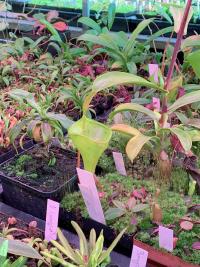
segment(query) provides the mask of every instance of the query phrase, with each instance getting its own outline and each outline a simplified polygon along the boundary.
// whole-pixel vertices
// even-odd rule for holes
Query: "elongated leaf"
[[[190,36],[182,41],[181,49],[183,50],[188,47],[200,47],[200,35],[192,35],[194,36]]]
[[[97,266],[99,256],[101,255],[103,249],[104,239],[103,234],[100,234],[100,235],[97,240],[94,248],[90,255],[89,259],[88,266]]]
[[[105,260],[105,259],[109,257],[110,254],[117,244],[124,234],[126,232],[127,228],[123,229],[125,230],[122,230],[116,238],[105,252],[103,252],[99,259],[98,264],[99,264]]]
[[[80,41],[92,42],[92,43],[100,45],[108,48],[112,50],[114,50],[113,43],[112,41],[110,44],[110,40],[106,40],[105,35],[104,33],[104,37],[103,39],[103,34],[102,34],[98,36],[93,35],[91,34],[87,34],[87,33],[82,35],[77,39]]]
[[[122,210],[125,210],[126,209],[126,205],[122,202],[117,200],[114,200],[112,201],[114,205],[118,208]]]
[[[196,128],[200,129],[200,119],[188,119],[187,124]]]
[[[153,22],[154,19],[152,18],[150,19],[148,19],[144,20],[138,24],[138,25],[131,35],[129,41],[128,40],[126,47],[125,45],[124,51],[127,55],[133,47],[136,39],[141,32],[152,22]]]
[[[126,147],[126,151],[127,155],[132,162],[133,162],[133,161],[137,156],[141,150],[144,145],[150,140],[151,140],[151,137],[146,136],[142,134],[141,134],[139,135],[138,135],[130,139]]]
[[[94,248],[96,243],[96,233],[94,229],[91,229],[90,234],[89,240],[89,244],[90,254],[91,252]]]
[[[117,113],[127,111],[135,111],[143,113],[150,117],[153,120],[159,120],[161,116],[159,113],[156,113],[141,105],[132,103],[125,103],[120,105],[116,108],[115,109],[110,115],[111,118],[113,118],[113,116]]]
[[[91,28],[97,32],[97,33],[101,33],[101,27],[92,19],[88,17],[82,17],[78,19],[78,22],[83,24]]]
[[[177,128],[169,128],[170,131],[176,135],[180,142],[186,152],[190,151],[190,150],[192,146],[192,141],[190,135],[187,133],[188,132],[181,129],[176,127]]]
[[[198,141],[199,143],[200,139],[200,131],[195,129],[196,130],[191,129],[193,130],[188,130],[187,132],[189,135],[192,141],[193,142],[197,142]]]
[[[15,255],[27,257],[28,258],[32,258],[41,260],[42,258],[40,254],[33,248],[29,245],[23,242],[16,240],[8,240],[8,252]],[[0,237],[0,247],[2,244],[6,239]]]
[[[149,205],[148,204],[144,204],[140,203],[141,204],[137,204],[133,209],[132,207],[132,211],[136,213],[139,212],[143,211],[145,209],[149,208]]]
[[[59,230],[59,227],[57,231],[59,240],[65,250],[65,255],[68,255],[66,256],[75,262],[80,264],[82,263],[79,259],[74,252],[73,248],[71,246],[68,241],[65,237],[60,229]]]
[[[64,129],[68,129],[74,122],[65,115],[63,114],[61,114],[49,112],[47,114],[48,118],[50,118],[57,121],[61,124]]]
[[[159,37],[167,33],[169,33],[173,31],[173,26],[171,26],[160,30],[148,37],[148,39],[145,43],[146,45],[150,43],[154,40],[155,40]]]
[[[67,267],[78,267],[78,265],[75,265],[64,260],[56,256],[44,251],[41,251],[41,254],[47,258],[51,259],[56,262],[60,264],[62,265],[60,266]]]
[[[200,50],[196,50],[198,51],[195,51],[191,53],[187,56],[187,61],[189,62],[198,78],[200,78],[200,70],[199,66],[200,58]]]
[[[124,72],[112,71],[114,72],[108,72],[97,77],[93,83],[92,86],[92,90],[85,99],[83,107],[83,111],[86,112],[88,109],[91,101],[94,96],[100,91],[104,90],[113,86],[124,85],[136,85],[143,86],[156,89],[160,91],[164,91],[163,90],[160,86],[155,83],[150,82],[136,75]]]
[[[181,97],[172,104],[168,109],[168,114],[170,114],[181,107],[185,106],[186,105],[194,103],[200,101],[200,85],[199,87],[199,91],[195,91],[195,92],[188,93]]]
[[[79,237],[80,247],[80,251],[83,257],[84,256],[89,256],[89,250],[87,241],[85,236],[82,230],[76,222],[72,221],[71,223],[73,227],[76,231],[76,232]]]
[[[109,31],[111,29],[114,22],[116,10],[116,6],[115,2],[113,2],[109,4],[108,11],[108,17],[107,15],[108,19],[108,27]]]
[[[134,128],[128,125],[122,124],[116,124],[111,127],[112,131],[115,131],[131,135],[136,136],[134,135],[138,135],[140,134],[140,130],[139,132],[136,128]]]
[[[120,217],[125,214],[125,210],[118,208],[109,208],[105,213],[105,219],[108,220],[112,220]]]
[[[11,264],[12,265],[8,267],[24,267],[24,266],[27,261],[27,259],[21,256],[22,257],[20,257]]]

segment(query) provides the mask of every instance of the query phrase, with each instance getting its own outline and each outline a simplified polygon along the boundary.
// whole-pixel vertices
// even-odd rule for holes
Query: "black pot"
[[[19,147],[16,150],[14,147],[12,148],[7,152],[1,155],[0,156],[0,164],[1,164],[7,161],[12,158],[17,154],[19,154],[23,152],[23,151],[28,149],[32,147],[34,145],[34,141],[30,140],[31,141],[28,141],[23,144],[23,148]]]
[[[60,202],[66,193],[67,192],[71,192],[75,190],[76,186],[77,176],[75,175],[76,171],[74,167],[74,175],[68,180],[58,188],[52,191],[48,192],[44,192],[33,187],[25,184],[20,181],[15,177],[9,177],[0,171],[0,178],[2,182],[3,194],[3,200],[6,204],[44,220],[46,216],[47,199],[50,199],[55,201]],[[13,158],[3,163],[5,164],[13,160]],[[20,153],[23,154],[24,152]]]
[[[62,208],[60,208],[59,215],[59,226],[63,228],[64,229],[69,230],[74,232],[74,229],[71,224],[71,221],[76,221],[80,226],[86,236],[89,237],[90,229],[94,228],[98,236],[103,229],[104,237],[104,241],[106,246],[108,246],[113,242],[117,235],[116,231],[110,227],[93,220],[89,218],[85,218],[77,216],[76,215],[75,213],[67,211],[66,209]],[[123,236],[118,243],[115,249],[117,251],[124,255],[130,257],[132,252],[133,242],[133,235],[125,234]]]

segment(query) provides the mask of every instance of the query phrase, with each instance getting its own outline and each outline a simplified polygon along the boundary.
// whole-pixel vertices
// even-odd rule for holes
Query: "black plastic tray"
[[[45,219],[46,213],[47,199],[51,199],[60,202],[66,192],[70,192],[76,189],[75,188],[77,178],[76,174],[76,170],[74,167],[74,175],[67,181],[55,190],[48,192],[44,192],[21,182],[14,177],[9,177],[0,171],[0,178],[2,182],[3,194],[3,201],[7,204],[22,211],[26,212],[41,219]],[[10,162],[14,158],[12,158],[3,163],[4,164]],[[24,151],[21,153],[20,154],[24,154]]]

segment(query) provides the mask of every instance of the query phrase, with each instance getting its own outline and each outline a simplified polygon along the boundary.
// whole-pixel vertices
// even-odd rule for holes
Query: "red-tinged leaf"
[[[196,250],[200,250],[200,242],[195,242],[192,244],[192,248]]]
[[[175,237],[173,239],[173,247],[175,250],[177,243],[178,239],[179,238]]]
[[[66,23],[62,22],[57,22],[53,24],[53,27],[57,30],[62,32],[67,30],[68,29],[68,25]]]
[[[136,199],[134,197],[130,197],[127,203],[127,206],[129,210],[133,209],[136,205]]]
[[[146,198],[147,194],[147,192],[145,188],[143,186],[140,190],[141,194],[142,194],[143,198]]]
[[[104,198],[105,196],[105,192],[98,192],[99,196],[99,198]]]
[[[182,229],[187,231],[192,230],[193,226],[193,223],[188,221],[182,221],[180,224],[180,226]]]
[[[152,235],[157,235],[159,231],[159,227],[158,226],[155,230],[154,228],[151,234]]]
[[[133,191],[131,195],[136,198],[142,199],[143,197],[139,191],[137,190],[133,190]]]

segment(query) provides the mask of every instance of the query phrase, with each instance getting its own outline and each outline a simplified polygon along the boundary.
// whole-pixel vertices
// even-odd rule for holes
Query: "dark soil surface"
[[[33,227],[31,227],[27,224],[22,221],[12,217],[10,214],[10,216],[2,213],[0,213],[0,229],[1,233],[2,231],[5,227],[9,227],[9,229],[13,228],[17,228],[18,230],[13,231],[8,235],[13,237],[13,239],[20,240],[27,240],[30,238],[41,238],[42,240],[44,239],[44,235],[42,231],[40,229]],[[28,259],[27,263],[26,263],[28,267],[37,267],[37,260],[33,259]],[[8,224],[9,219],[13,220],[13,218],[17,222],[11,225]],[[16,257],[12,255],[9,255],[9,258],[11,261],[16,259]],[[47,264],[43,264],[42,267],[45,267],[46,265]]]
[[[50,192],[55,190],[71,179],[75,175],[76,171],[76,154],[71,151],[69,151],[59,148],[52,147],[48,154],[45,148],[41,145],[38,145],[33,148],[20,155],[15,157],[10,161],[4,164],[0,168],[0,172],[21,182],[38,190],[45,192]],[[50,167],[50,162],[54,161],[54,162]]]

